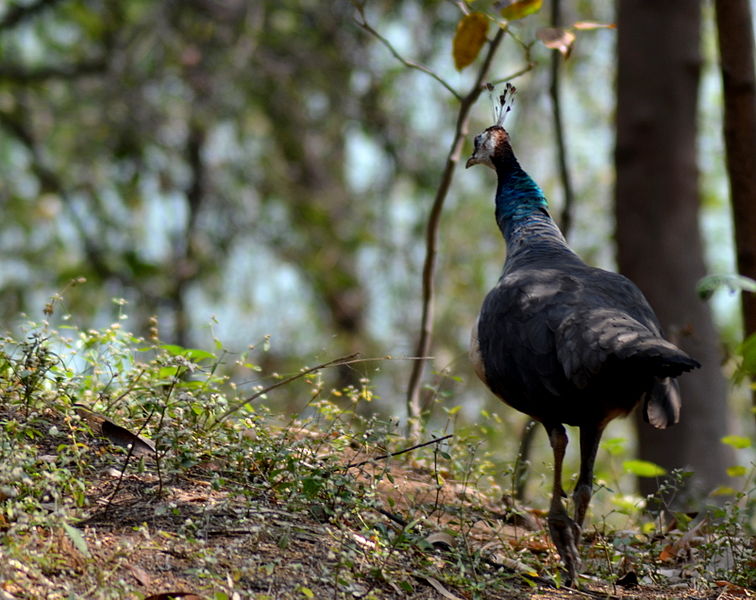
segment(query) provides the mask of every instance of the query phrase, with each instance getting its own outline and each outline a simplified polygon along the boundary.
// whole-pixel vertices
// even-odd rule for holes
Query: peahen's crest
[[[494,85],[488,84],[491,97],[493,113],[493,121],[496,126],[503,127],[506,118],[512,107],[516,93],[516,88],[511,83],[507,82],[502,93],[496,97]]]

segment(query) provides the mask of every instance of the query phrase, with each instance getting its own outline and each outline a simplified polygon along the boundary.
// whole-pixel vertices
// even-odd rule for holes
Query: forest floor
[[[136,338],[116,324],[102,330],[56,332],[44,324],[19,341],[6,337],[0,344],[0,600],[166,600],[170,598],[217,600],[400,599],[467,600],[666,599],[732,600],[756,597],[755,469],[740,465],[731,472],[742,486],[705,514],[672,513],[665,521],[648,514],[641,498],[613,511],[627,518],[624,530],[613,530],[597,505],[582,538],[579,590],[561,586],[560,560],[550,541],[544,513],[503,493],[496,483],[504,477],[486,449],[492,429],[484,425],[456,426],[454,434],[411,446],[396,429],[396,421],[372,416],[370,382],[330,391],[319,371],[342,362],[332,361],[284,375],[264,375],[246,354],[233,356]],[[271,410],[272,393],[285,384],[299,411]],[[533,478],[537,505],[548,506],[545,479]],[[230,369],[243,383],[237,384],[222,369]],[[737,439],[745,449],[751,440]]]
[[[487,497],[464,483],[444,479],[431,457],[406,453],[401,457],[379,456],[381,452],[348,447],[330,461],[327,472],[315,468],[334,447],[322,441],[323,435],[300,430],[296,439],[309,449],[296,457],[310,471],[301,471],[296,493],[288,494],[263,479],[226,487],[219,485],[219,473],[233,474],[235,467],[213,456],[167,478],[149,455],[128,461],[124,452],[96,435],[86,443],[90,469],[83,481],[87,508],[73,526],[56,522],[30,527],[9,539],[9,514],[0,515],[1,554],[0,567],[0,600],[86,598],[304,600],[310,598],[422,599],[459,600],[505,598],[543,600],[598,598],[658,600],[677,598],[728,600],[756,597],[749,588],[706,573],[728,557],[704,551],[710,535],[703,522],[684,532],[671,527],[652,541],[636,532],[599,533],[588,527],[582,547],[584,575],[577,590],[558,586],[559,560],[547,536],[543,513]],[[42,460],[55,461],[57,445],[51,438],[40,437],[30,442]],[[47,415],[47,426],[65,428],[64,420]],[[287,436],[283,443],[295,445],[289,430],[271,436]],[[754,544],[746,536],[739,543]]]

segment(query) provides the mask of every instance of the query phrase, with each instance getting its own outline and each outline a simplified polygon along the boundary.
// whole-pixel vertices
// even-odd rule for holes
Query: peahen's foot
[[[561,557],[567,572],[567,577],[565,581],[566,586],[570,587],[577,584],[578,571],[580,564],[578,549],[581,531],[579,526],[567,515],[566,510],[548,515],[548,524],[551,537]]]

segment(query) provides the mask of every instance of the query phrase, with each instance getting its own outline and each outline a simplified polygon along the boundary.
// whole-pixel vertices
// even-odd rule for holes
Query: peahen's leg
[[[554,455],[554,475],[552,495],[548,518],[549,531],[552,539],[562,559],[567,571],[567,586],[576,581],[579,564],[579,556],[577,546],[579,539],[579,529],[573,520],[569,517],[562,500],[564,494],[562,486],[562,466],[568,439],[564,427],[560,424],[545,425]]]
[[[604,429],[603,425],[596,424],[594,425],[584,425],[580,427],[581,466],[579,476],[573,494],[573,498],[575,514],[575,522],[581,531],[592,494],[594,465],[600,440]]]

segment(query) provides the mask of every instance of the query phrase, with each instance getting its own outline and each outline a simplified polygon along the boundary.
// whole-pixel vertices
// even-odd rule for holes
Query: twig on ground
[[[400,516],[394,513],[392,513],[384,509],[380,508],[375,508],[376,512],[386,517],[393,522],[404,528],[406,528],[409,522],[404,519]]]
[[[408,357],[404,356],[400,357],[396,357],[389,355],[378,357],[365,357],[361,358],[359,353],[354,353],[321,363],[313,367],[302,370],[296,374],[281,380],[256,392],[250,396],[227,409],[211,426],[211,428],[218,425],[232,414],[236,412],[248,403],[253,401],[269,392],[299,379],[307,375],[327,368],[354,364],[364,362],[371,362],[379,360],[410,360],[421,361],[430,358],[426,356]]]
[[[103,512],[105,516],[108,514],[113,503],[122,485],[124,479],[131,459],[135,451],[137,446],[135,442],[132,442],[129,447],[124,463],[114,489],[107,501]],[[154,406],[144,422],[134,435],[139,438],[154,414],[156,409]],[[156,450],[155,454],[158,466],[159,464],[158,455]],[[160,477],[161,484],[162,489],[162,479]]]
[[[435,438],[431,440],[418,444],[412,446],[399,451],[375,457],[356,463],[352,463],[342,468],[345,470],[352,468],[363,466],[372,462],[397,456],[432,444],[441,442],[454,436],[453,434],[449,434],[440,438]]]
[[[273,390],[288,384],[301,378],[309,374],[326,368],[350,364],[356,360],[360,353],[355,353],[327,361],[310,368],[304,369],[296,374],[279,381],[256,392],[247,398],[233,405],[229,408],[214,422],[212,426],[216,426],[222,422],[231,415],[239,410],[248,403],[253,401]]]

